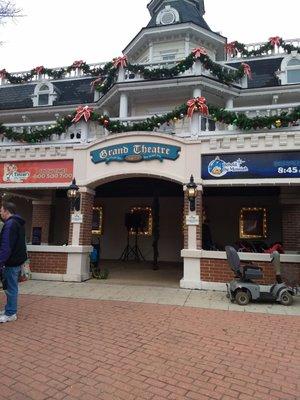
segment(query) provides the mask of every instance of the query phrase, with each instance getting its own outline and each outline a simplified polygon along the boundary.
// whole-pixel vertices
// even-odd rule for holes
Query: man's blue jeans
[[[5,307],[5,313],[8,317],[17,313],[18,295],[18,280],[21,269],[20,265],[15,267],[5,267],[3,273],[3,277],[6,281],[6,285],[7,287],[5,291],[7,299],[7,303]]]

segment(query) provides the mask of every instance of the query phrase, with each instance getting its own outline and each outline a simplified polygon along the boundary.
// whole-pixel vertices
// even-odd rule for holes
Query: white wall
[[[103,207],[103,234],[100,239],[101,253],[101,258],[106,259],[118,259],[126,245],[127,235],[127,231],[124,225],[125,214],[130,211],[130,208],[136,206],[151,206],[153,198],[95,198],[95,205]],[[181,261],[180,252],[183,247],[182,214],[183,216],[183,198],[169,198],[163,197],[159,199],[160,203],[160,220],[159,261]],[[145,237],[139,236],[138,240],[138,244],[144,257],[151,262],[153,255],[153,251],[152,247],[153,237]],[[134,245],[134,237],[131,235],[131,245]]]

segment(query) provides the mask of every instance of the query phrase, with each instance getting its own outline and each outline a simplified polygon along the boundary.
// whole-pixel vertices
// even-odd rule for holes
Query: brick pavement
[[[86,400],[131,400],[135,399],[166,400],[186,399],[195,400],[209,399],[270,400],[300,400],[300,344],[299,335],[300,321],[298,316],[282,316],[164,305],[26,295],[22,295],[19,321],[0,325],[0,343],[1,347],[0,366],[0,399],[11,400],[81,399]],[[4,296],[0,295],[0,305]]]

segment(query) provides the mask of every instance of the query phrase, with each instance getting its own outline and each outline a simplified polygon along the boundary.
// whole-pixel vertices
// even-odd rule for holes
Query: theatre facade
[[[204,1],[165,1],[153,0],[147,5],[152,18],[123,51],[124,55],[110,62],[88,66],[81,60],[59,70],[37,67],[26,74],[0,71],[0,189],[3,196],[13,197],[20,213],[27,221],[26,230],[32,278],[79,282],[90,278],[90,259],[91,245],[100,244],[100,262],[151,262],[156,269],[168,265],[182,265],[178,286],[183,288],[223,290],[226,282],[232,278],[224,250],[226,245],[234,245],[240,252],[240,259],[253,261],[263,267],[265,285],[276,280],[268,251],[275,244],[285,251],[281,256],[284,278],[295,287],[300,285],[300,106],[300,50],[299,39],[289,42],[277,37],[269,39],[266,46],[244,45],[244,54],[224,37],[212,31],[204,21]],[[77,198],[70,201],[67,194],[74,177],[78,188]],[[187,192],[195,181],[195,208]]]

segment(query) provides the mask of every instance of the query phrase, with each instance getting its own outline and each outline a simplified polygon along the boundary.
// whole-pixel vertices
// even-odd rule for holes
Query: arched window
[[[42,106],[49,105],[49,102],[50,90],[48,86],[49,85],[44,84],[39,88],[38,99],[38,106]]]
[[[277,75],[283,85],[290,84],[300,84],[300,55],[296,52],[292,52],[291,54],[287,56],[282,60],[281,67],[280,71],[277,72]]]
[[[35,107],[52,106],[57,97],[57,90],[55,90],[54,85],[50,82],[41,82],[36,85],[36,86],[34,90],[34,93],[32,97],[33,102],[33,106]]]

